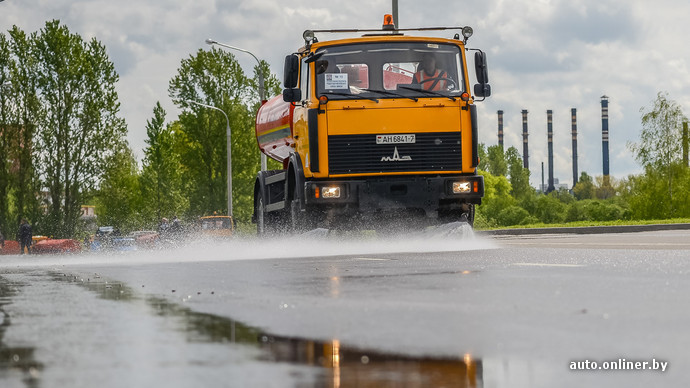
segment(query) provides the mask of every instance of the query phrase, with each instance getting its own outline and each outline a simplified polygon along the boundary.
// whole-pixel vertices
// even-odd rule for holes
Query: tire
[[[303,212],[301,209],[300,197],[299,194],[299,189],[297,185],[293,185],[292,192],[289,209],[289,223],[288,225],[291,233],[302,233],[307,230],[309,221],[307,216],[307,212]]]

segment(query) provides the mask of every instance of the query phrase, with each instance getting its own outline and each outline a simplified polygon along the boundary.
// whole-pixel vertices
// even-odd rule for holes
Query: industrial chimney
[[[555,190],[554,181],[554,172],[553,149],[553,137],[552,114],[552,110],[547,110],[547,129],[548,151],[548,187],[546,192],[549,193]]]
[[[498,143],[502,151],[504,149],[503,128],[503,110],[498,110],[497,115],[498,113]]]
[[[683,166],[688,167],[690,167],[690,164],[688,164],[688,123],[687,121],[683,121]]]
[[[578,181],[578,166],[577,143],[577,118],[576,116],[577,112],[576,108],[571,108],[572,128],[572,160],[573,178],[573,182],[572,187],[574,188]]]
[[[603,164],[603,173],[604,177],[609,176],[609,140],[608,105],[608,98],[605,94],[601,98],[602,120],[602,142]]]
[[[527,118],[528,110],[522,110],[523,137],[523,167],[529,170],[529,166],[528,141],[528,131]]]

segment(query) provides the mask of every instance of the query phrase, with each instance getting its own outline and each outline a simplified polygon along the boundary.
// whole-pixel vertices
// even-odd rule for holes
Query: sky
[[[688,47],[690,3],[678,0],[656,0],[652,2],[621,0],[399,0],[399,26],[403,28],[439,26],[473,26],[474,32],[467,46],[487,51],[492,97],[478,103],[480,140],[488,146],[497,144],[497,110],[504,110],[505,147],[515,146],[522,154],[522,109],[529,110],[529,161],[533,186],[540,184],[542,161],[548,174],[546,110],[553,110],[554,146],[554,176],[569,186],[572,182],[571,108],[577,108],[578,128],[578,168],[593,176],[602,175],[601,95],[609,96],[610,174],[618,179],[642,171],[626,144],[638,141],[641,128],[641,109],[651,107],[659,92],[667,92],[687,114],[690,110],[689,51]],[[268,63],[282,81],[283,58],[303,45],[302,33],[305,29],[380,28],[384,14],[391,12],[391,0],[306,1],[302,0],[166,0],[5,0],[0,3],[0,32],[5,33],[14,25],[29,33],[41,30],[47,21],[56,19],[86,40],[96,37],[105,46],[120,78],[117,88],[121,105],[121,115],[128,124],[128,140],[138,158],[143,156],[146,123],[158,100],[166,110],[168,122],[175,120],[179,112],[168,97],[168,82],[176,74],[181,61],[208,47],[204,42],[206,38],[249,50]],[[254,59],[248,54],[233,51],[246,73],[253,74]],[[454,32],[432,32],[436,36],[451,37]]]

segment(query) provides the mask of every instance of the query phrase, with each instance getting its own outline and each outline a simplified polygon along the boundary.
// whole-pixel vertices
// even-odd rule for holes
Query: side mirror
[[[486,54],[481,51],[477,51],[475,54],[474,62],[477,81],[481,84],[485,84],[489,83],[488,70],[486,59]]]
[[[297,87],[299,72],[299,56],[294,54],[286,56],[285,60],[284,69],[284,88],[295,88]]]
[[[488,67],[485,53],[481,51],[476,51],[474,59],[475,71],[478,84],[474,85],[474,92],[475,96],[485,98],[491,96],[491,88],[489,84]]]
[[[282,94],[283,96],[283,100],[286,102],[297,102],[301,101],[301,90],[297,88],[291,88],[287,89],[284,89]]]
[[[475,84],[474,87],[474,95],[477,97],[483,97],[485,98],[490,96],[491,94],[491,88],[490,84]]]

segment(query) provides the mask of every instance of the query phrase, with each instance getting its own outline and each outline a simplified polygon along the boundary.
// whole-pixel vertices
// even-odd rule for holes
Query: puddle
[[[122,302],[143,300],[154,315],[176,321],[176,329],[183,333],[187,341],[251,346],[260,350],[257,359],[268,362],[296,364],[317,368],[319,372],[312,386],[317,387],[389,387],[408,386],[431,387],[483,387],[483,371],[482,360],[474,358],[468,354],[453,358],[417,358],[349,347],[336,339],[323,341],[275,336],[231,319],[193,311],[188,308],[161,298],[153,297],[139,297],[135,291],[123,284],[102,279],[84,279],[56,273],[55,279],[74,283],[96,293],[100,298]]]
[[[10,315],[5,311],[5,307],[12,302],[12,297],[16,295],[18,290],[23,285],[12,283],[0,276],[0,374],[3,370],[7,373],[17,373],[22,375],[21,379],[26,387],[39,387],[38,375],[43,368],[43,364],[37,361],[34,356],[35,349],[31,347],[10,347],[4,341],[4,336],[6,331],[11,324]]]

